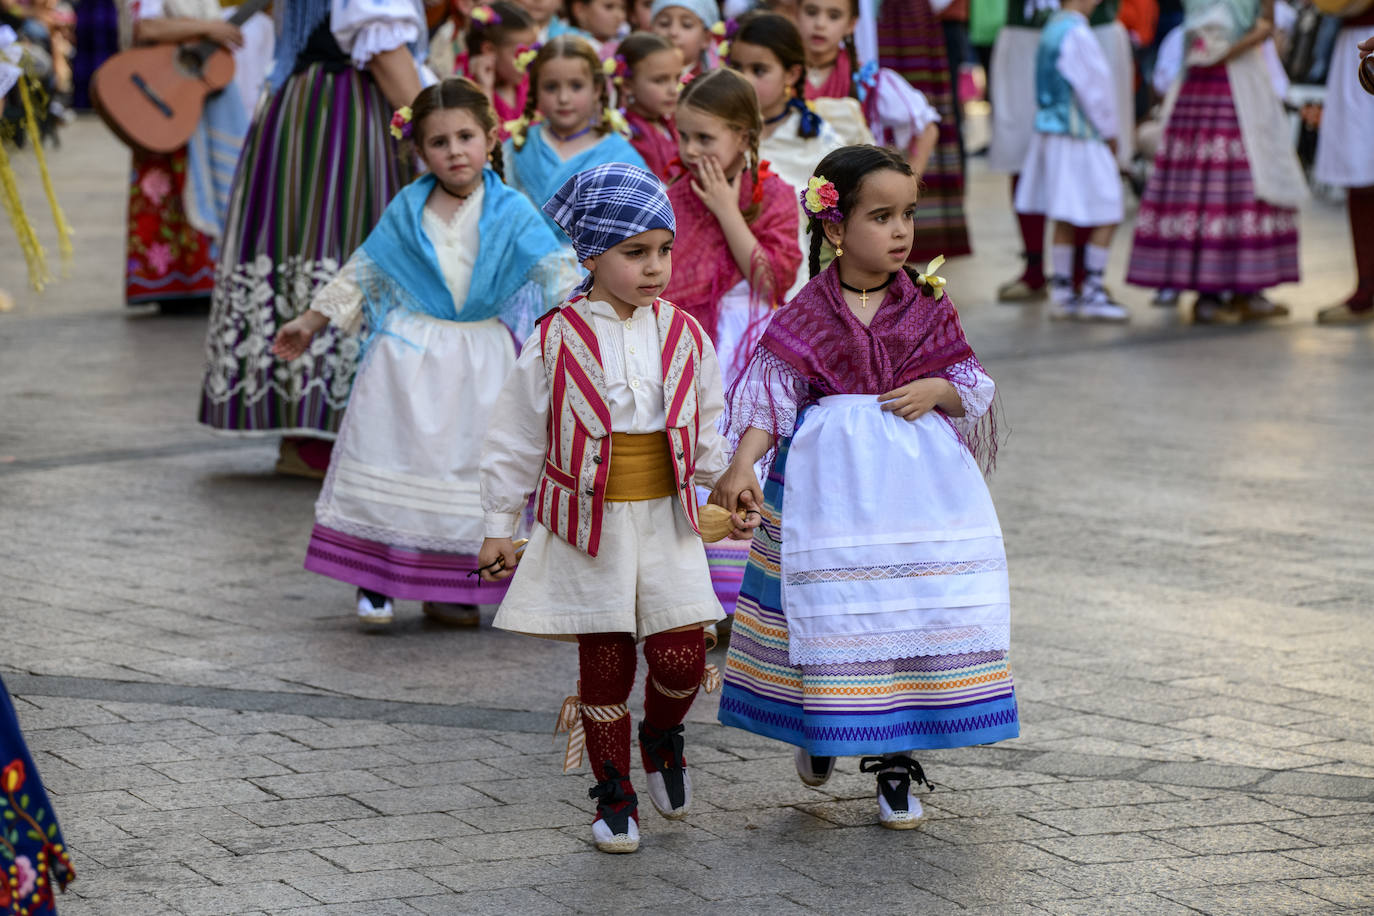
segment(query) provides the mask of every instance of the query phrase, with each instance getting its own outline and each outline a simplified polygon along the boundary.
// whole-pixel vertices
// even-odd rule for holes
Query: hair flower
[[[866,101],[869,93],[876,87],[879,73],[879,67],[876,61],[868,61],[854,74],[853,79],[858,100],[862,103]]]
[[[935,272],[945,261],[944,255],[939,255],[929,262],[924,272],[916,274],[915,279],[920,286],[923,294],[929,296],[935,296],[941,293],[946,284],[945,278],[936,275]]]
[[[603,112],[603,123],[613,131],[625,137],[630,136],[630,125],[622,113],[618,110],[611,107],[606,107]]]
[[[470,14],[471,19],[483,25],[499,25],[502,21],[501,15],[488,5],[483,4],[474,8]]]
[[[613,58],[608,59],[607,63],[613,63],[613,67],[607,71],[608,75],[612,75],[613,82],[618,86],[622,85],[625,79],[632,76],[629,66],[624,56],[620,54],[616,54]]]
[[[543,46],[539,42],[531,46],[520,46],[517,50],[514,60],[515,70],[520,73],[525,73],[536,57]]]
[[[718,21],[710,27],[709,31],[714,35],[718,37],[725,37],[727,33],[727,27],[725,22],[721,21]]]
[[[397,140],[410,138],[412,131],[412,109],[408,106],[403,106],[396,110],[390,121],[389,130],[391,136]]]
[[[844,218],[838,207],[839,194],[833,183],[822,176],[815,176],[808,180],[807,188],[800,194],[802,206],[812,218],[832,222],[841,222]]]

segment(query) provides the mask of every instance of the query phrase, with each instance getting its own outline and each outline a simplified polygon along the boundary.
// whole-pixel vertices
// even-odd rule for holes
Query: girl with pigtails
[[[763,125],[759,153],[783,181],[795,189],[804,189],[821,158],[845,144],[832,127],[807,106],[805,99],[806,59],[802,38],[794,22],[780,13],[753,11],[741,17],[730,43],[729,64],[753,86],[758,97]],[[811,238],[805,219],[801,219],[799,240],[801,252],[809,251]],[[787,295],[789,299],[799,291],[808,278],[799,270],[798,276]]]
[[[622,112],[629,127],[631,144],[643,157],[651,171],[665,182],[674,177],[673,166],[678,157],[678,143],[673,117],[681,86],[682,54],[668,39],[654,32],[636,31],[621,41],[614,59],[617,67],[615,81],[623,105]]]
[[[921,274],[905,266],[915,235],[917,183],[907,160],[892,149],[851,145],[825,156],[802,195],[812,228],[811,282],[771,320],[748,365],[727,394],[726,435],[738,448],[710,498],[715,505],[762,509],[734,617],[720,712],[721,722],[795,745],[797,774],[808,787],[826,783],[839,756],[864,755],[859,769],[876,775],[878,819],[888,829],[914,828],[923,815],[913,789],[927,780],[914,752],[995,742],[1018,736],[1020,724],[1009,666],[1009,591],[1001,528],[980,468],[990,469],[996,446],[992,409],[994,386],[968,344],[935,262]],[[766,458],[770,469],[761,492],[754,465]],[[833,247],[835,260],[820,270],[822,245]]]
[[[676,113],[680,158],[685,173],[669,187],[668,196],[676,216],[680,245],[693,256],[679,260],[665,296],[698,320],[715,344],[726,385],[739,373],[773,310],[784,302],[801,262],[795,190],[775,174],[758,154],[762,123],[756,95],[749,83],[733,70],[715,70],[693,80],[681,93]],[[747,545],[722,541],[706,548],[718,596],[727,613],[732,613],[747,554]]]
[[[458,71],[474,81],[491,100],[497,119],[499,137],[503,142],[509,135],[504,124],[516,121],[521,115],[527,103],[529,83],[524,69],[520,64],[522,54],[537,42],[534,21],[522,7],[504,0],[494,0],[475,7],[470,14],[465,36],[466,53],[459,56],[456,63]]]
[[[627,132],[623,117],[610,106],[609,79],[605,68],[589,42],[573,34],[559,35],[542,46],[528,64],[529,90],[522,118],[506,126],[511,135],[504,145],[505,156],[510,165],[509,184],[524,194],[537,207],[542,207],[571,176],[604,163],[621,162],[644,168],[646,162],[622,134]],[[556,237],[567,241],[556,223],[544,213],[545,224]]]
[[[344,333],[364,335],[365,351],[320,496],[305,567],[357,587],[357,612],[366,629],[391,624],[394,599],[422,600],[425,615],[451,625],[477,626],[479,604],[499,603],[505,586],[470,578],[484,535],[477,473],[480,445],[503,383],[516,360],[515,342],[529,335],[536,318],[558,302],[577,281],[577,266],[527,199],[504,184],[496,116],[486,95],[470,80],[456,76],[424,90],[392,119],[392,134],[418,155],[429,172],[403,189],[384,212],[379,224],[337,276],[316,294],[309,310],[279,330],[271,352],[287,361],[318,352],[314,337],[330,323]]]

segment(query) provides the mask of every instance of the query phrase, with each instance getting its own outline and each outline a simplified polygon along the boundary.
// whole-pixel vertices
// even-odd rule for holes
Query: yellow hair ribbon
[[[33,226],[23,209],[16,178],[11,166],[5,146],[0,143],[0,200],[13,226],[25,260],[30,283],[35,291],[42,291],[49,278],[44,253]]]

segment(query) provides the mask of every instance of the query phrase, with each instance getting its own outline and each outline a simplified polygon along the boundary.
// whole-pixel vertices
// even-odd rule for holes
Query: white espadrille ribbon
[[[577,694],[566,697],[559,711],[554,733],[555,738],[564,731],[569,735],[565,754],[564,773],[569,772],[581,766],[584,758],[586,739],[582,716],[584,715],[596,722],[608,723],[629,715],[628,705],[624,703],[606,706],[591,706],[580,703],[580,681]]]
[[[700,682],[699,687],[709,693],[714,692],[720,688],[722,681],[718,668],[713,664],[707,664]],[[650,683],[656,691],[667,697],[675,699],[685,699],[693,695],[698,689],[698,686],[681,690],[666,688],[656,678],[650,677]]]

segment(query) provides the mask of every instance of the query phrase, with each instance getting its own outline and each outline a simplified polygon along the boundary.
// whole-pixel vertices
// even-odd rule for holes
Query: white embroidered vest
[[[611,421],[603,364],[590,309],[584,297],[577,297],[539,319],[542,355],[551,395],[545,467],[536,488],[536,518],[550,530],[594,558],[598,553],[611,454]],[[666,429],[679,501],[694,529],[698,529],[698,509],[694,487],[695,457],[699,433],[698,394],[704,333],[697,320],[661,298],[654,303],[662,363]]]

